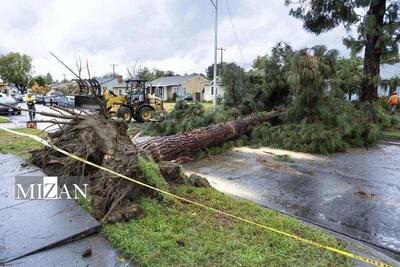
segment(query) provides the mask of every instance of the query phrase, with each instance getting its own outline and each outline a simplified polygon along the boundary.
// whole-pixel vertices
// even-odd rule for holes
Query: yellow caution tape
[[[282,231],[259,223],[234,215],[205,205],[182,197],[176,195],[169,192],[149,185],[126,176],[77,156],[53,145],[38,136],[30,134],[18,132],[13,130],[0,127],[2,130],[18,135],[28,137],[63,154],[69,157],[82,162],[89,165],[125,179],[140,185],[188,203],[207,209],[216,213],[218,213],[258,227],[263,228],[281,235],[286,236],[310,245],[330,251],[350,258],[376,266],[389,266],[389,265],[355,254],[349,252],[344,250],[329,246],[321,244],[317,242],[303,238],[299,236]]]

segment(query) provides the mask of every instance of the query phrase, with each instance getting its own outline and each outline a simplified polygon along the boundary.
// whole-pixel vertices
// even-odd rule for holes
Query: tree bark
[[[155,137],[148,140],[137,145],[140,150],[148,153],[156,161],[163,161],[176,160],[182,158],[191,156],[197,149],[210,147],[220,145],[227,141],[240,136],[251,129],[251,127],[270,120],[282,114],[276,111],[270,111],[272,112],[265,113],[253,114],[241,119],[234,121],[213,125],[184,133],[180,133],[173,135],[161,137]]]
[[[365,25],[366,34],[365,39],[364,66],[363,71],[363,81],[362,79],[360,98],[362,101],[366,101],[373,102],[377,97],[377,89],[378,85],[377,80],[379,74],[380,66],[380,60],[382,49],[382,31],[384,15],[386,10],[386,0],[381,0],[377,1],[372,1],[370,8],[367,15],[365,24],[371,24],[369,25]],[[368,20],[371,23],[367,23]]]

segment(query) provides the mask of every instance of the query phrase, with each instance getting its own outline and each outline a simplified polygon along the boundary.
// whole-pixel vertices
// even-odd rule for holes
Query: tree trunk
[[[18,91],[20,91],[21,94],[23,94],[27,91],[26,89],[26,85],[19,84],[15,84],[16,87]]]
[[[138,144],[139,150],[149,153],[155,161],[167,160],[175,160],[191,156],[197,149],[205,148],[220,145],[226,141],[238,137],[248,131],[252,127],[256,125],[270,120],[280,115],[282,113],[276,111],[272,111],[267,113],[254,114],[238,120],[209,126],[185,133],[180,133],[173,135],[161,137],[155,137]]]
[[[382,50],[382,37],[383,39],[382,29],[384,16],[386,9],[386,0],[381,0],[377,1],[372,1],[366,19],[370,21],[369,26],[365,25],[367,32],[365,38],[365,46],[363,76],[360,98],[362,101],[366,101],[373,102],[377,97],[377,78],[379,74],[380,66],[380,58]]]

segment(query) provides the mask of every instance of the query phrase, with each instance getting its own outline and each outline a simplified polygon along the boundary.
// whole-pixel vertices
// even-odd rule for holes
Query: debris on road
[[[92,251],[90,247],[86,249],[85,249],[82,254],[83,259],[84,258],[88,257],[92,255]]]
[[[257,157],[256,160],[258,162],[264,166],[272,170],[273,171],[284,172],[297,175],[302,175],[302,173],[293,168],[290,167],[283,163],[277,162],[273,162],[261,157]]]

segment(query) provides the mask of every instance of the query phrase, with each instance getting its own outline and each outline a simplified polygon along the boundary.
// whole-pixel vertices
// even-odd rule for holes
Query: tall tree
[[[363,74],[363,72],[361,68],[362,64],[362,59],[357,57],[352,57],[350,58],[342,58],[337,61],[337,67],[332,83],[334,89],[340,90],[348,96],[348,100],[351,100],[351,95],[359,93]]]
[[[207,67],[206,71],[206,75],[207,79],[212,80],[213,80],[213,73],[214,65],[211,65]],[[223,67],[227,65],[227,63],[223,62],[222,63],[218,63],[217,66],[217,76],[219,76]]]
[[[221,70],[220,76],[222,85],[225,89],[224,98],[225,96],[225,102],[227,105],[237,107],[241,102],[243,98],[245,91],[244,87],[245,81],[245,73],[244,69],[234,63],[229,63],[224,66]]]
[[[42,86],[42,87],[46,85],[47,84],[49,84],[47,80],[47,77],[42,75],[39,75],[32,77],[29,82],[29,87],[33,87],[33,85],[37,84],[38,86]]]
[[[31,58],[27,55],[22,55],[19,53],[10,53],[0,57],[0,76],[4,82],[13,83],[21,93],[25,93],[27,89],[27,86],[31,76]]]
[[[400,2],[397,0],[343,0],[339,1],[335,0],[299,0],[296,4],[298,8],[292,8],[290,12],[291,15],[302,20],[305,29],[318,34],[332,29],[342,24],[351,36],[351,30],[353,26],[357,26],[357,37],[344,38],[344,44],[352,49],[354,55],[364,49],[364,57],[363,78],[361,84],[360,100],[373,102],[377,97],[377,91],[379,76],[379,72],[381,59],[387,59],[398,55],[399,51],[400,31]],[[285,0],[286,5],[293,3],[288,0]]]
[[[140,66],[136,63],[132,65],[129,65],[127,68],[127,73],[129,78],[132,79],[140,79],[150,81],[154,79],[154,72],[150,71],[147,67]]]
[[[46,84],[50,84],[53,83],[53,78],[51,74],[52,73],[47,73],[46,76]]]

